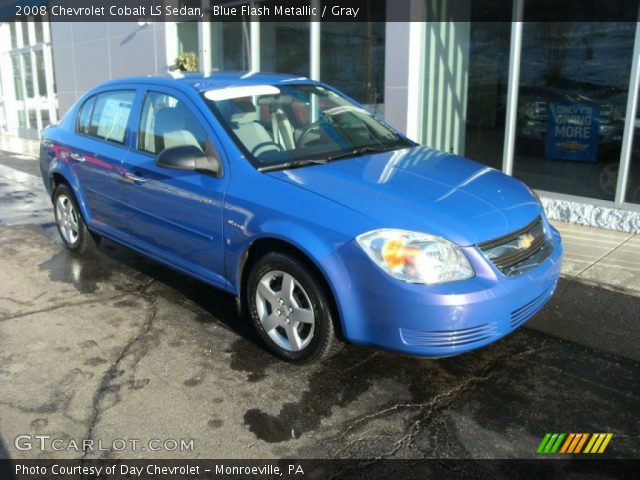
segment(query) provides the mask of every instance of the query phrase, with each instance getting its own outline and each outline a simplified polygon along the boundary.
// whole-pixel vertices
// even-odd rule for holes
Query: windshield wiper
[[[322,164],[327,163],[328,159],[306,159],[300,160],[291,161],[279,164],[268,165],[257,168],[260,172],[264,172],[294,168],[301,167],[313,164]]]
[[[402,147],[394,145],[387,145],[385,146],[368,146],[358,147],[350,150],[326,157],[326,161],[328,162],[345,158],[349,157],[358,156],[369,153],[376,153],[394,150]]]
[[[367,146],[359,147],[322,158],[296,160],[277,164],[263,166],[258,168],[259,172],[264,172],[294,168],[306,166],[312,164],[322,164],[341,159],[354,156],[357,156],[369,153],[376,153],[394,150],[405,147],[405,145],[384,145],[379,146]]]

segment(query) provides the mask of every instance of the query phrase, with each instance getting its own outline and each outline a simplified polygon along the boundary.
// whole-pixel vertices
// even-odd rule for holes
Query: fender
[[[309,229],[299,224],[289,220],[271,220],[260,225],[260,230],[252,235],[242,237],[242,241],[236,243],[235,247],[227,245],[225,252],[225,264],[231,293],[239,299],[241,294],[241,288],[240,281],[250,248],[258,241],[267,239],[280,241],[290,245],[304,254],[313,264],[323,277],[330,289],[337,306],[342,330],[346,327],[343,322],[342,308],[335,290],[334,275],[339,274],[346,275],[346,269],[343,264],[337,265],[334,250],[351,239],[338,239],[322,238]],[[237,230],[229,224],[225,224],[225,238],[232,238]]]
[[[323,239],[308,229],[298,224],[288,220],[273,220],[261,224],[259,231],[243,236],[236,235],[237,230],[227,223],[225,227],[225,239],[235,239],[234,245],[227,244],[225,251],[225,263],[228,279],[235,293],[239,295],[239,281],[249,249],[258,241],[264,239],[278,240],[288,244],[304,253],[323,274],[326,280],[330,280],[322,267],[322,260],[329,256],[338,245],[329,239]],[[346,243],[349,239],[345,238],[340,244]]]
[[[69,149],[60,145],[54,145],[54,156],[52,162],[49,164],[48,179],[50,186],[53,182],[54,173],[62,176],[71,188],[80,209],[85,222],[89,225],[91,221],[90,211],[79,184],[78,179],[68,159]],[[50,195],[53,196],[53,190]]]

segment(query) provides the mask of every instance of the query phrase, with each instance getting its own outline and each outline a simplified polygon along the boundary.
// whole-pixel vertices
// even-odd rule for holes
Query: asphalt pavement
[[[613,432],[613,437],[603,456],[611,458],[640,458],[640,295],[609,286],[563,278],[552,301],[523,328],[487,347],[458,357],[430,360],[348,345],[326,362],[301,368],[279,361],[263,350],[244,320],[236,316],[234,298],[166,268],[110,241],[104,241],[96,255],[83,257],[69,254],[59,241],[35,161],[0,152],[0,456],[15,458],[486,458],[537,458],[536,449],[547,432]],[[73,443],[90,440],[112,448],[117,439],[139,439],[138,449],[75,450]],[[23,439],[38,435],[59,439],[58,450]],[[165,440],[192,441],[192,449],[174,449]],[[148,448],[150,439],[160,439],[164,448],[156,451]]]

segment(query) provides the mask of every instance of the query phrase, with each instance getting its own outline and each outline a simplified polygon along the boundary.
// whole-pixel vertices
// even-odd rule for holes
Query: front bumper
[[[463,248],[476,273],[475,277],[467,280],[438,285],[411,284],[394,279],[378,268],[354,242],[345,245],[333,256],[328,259],[324,267],[331,278],[343,324],[344,335],[349,341],[415,355],[438,357],[458,354],[489,344],[508,334],[523,324],[542,308],[554,293],[560,273],[563,248],[559,233],[547,223],[548,239],[553,245],[553,252],[541,264],[524,274],[511,278],[504,276],[488,261],[477,247]]]

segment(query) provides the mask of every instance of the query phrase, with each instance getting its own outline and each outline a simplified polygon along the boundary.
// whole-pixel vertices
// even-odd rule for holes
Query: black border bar
[[[206,2],[193,0],[0,0],[0,21],[23,21],[34,20],[33,14],[38,21],[94,22],[124,21],[147,22],[180,21],[222,21],[229,22],[252,21],[287,22],[356,22],[453,21],[512,22],[514,2],[522,2],[524,8],[523,21],[542,22],[565,22],[569,21],[592,22],[634,22],[638,20],[639,0],[446,0],[302,0],[254,0],[255,10],[249,10],[250,0],[213,0]]]
[[[364,478],[368,480],[394,478],[406,480],[422,480],[430,478],[499,480],[504,479],[545,479],[600,478],[635,479],[640,468],[640,459],[625,460],[585,458],[587,459],[573,459],[486,460],[299,460],[226,460],[222,459],[210,460],[0,460],[0,478],[8,480],[77,480],[116,480],[127,479],[150,480],[192,480],[225,478],[236,479],[244,478],[313,479],[355,479]],[[62,470],[70,473],[55,474]]]

